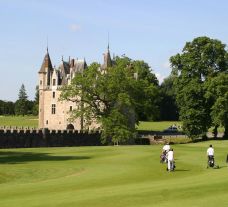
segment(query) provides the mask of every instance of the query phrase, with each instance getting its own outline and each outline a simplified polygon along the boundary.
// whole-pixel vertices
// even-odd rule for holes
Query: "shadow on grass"
[[[41,153],[23,152],[17,152],[9,151],[7,152],[0,152],[0,164],[19,164],[28,162],[39,161],[61,161],[74,160],[78,160],[89,159],[92,157],[86,156],[55,156],[48,153]]]
[[[175,169],[175,171],[180,172],[190,171],[191,170],[185,169]]]
[[[215,165],[217,166],[212,169],[216,169],[227,168],[228,166],[226,165],[227,166],[224,165],[220,166],[222,165]]]

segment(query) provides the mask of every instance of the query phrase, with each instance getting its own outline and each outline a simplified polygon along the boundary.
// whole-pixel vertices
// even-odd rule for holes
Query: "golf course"
[[[170,206],[179,207],[201,207],[205,206],[210,207],[218,206],[219,207],[228,207],[228,170],[226,160],[226,156],[228,152],[228,141],[211,141],[177,145],[172,145],[175,153],[176,169],[174,172],[166,172],[166,165],[159,162],[162,145],[138,146],[117,146],[95,147],[50,148],[4,149],[0,149],[0,206],[3,207],[69,207],[76,206],[81,207],[120,207],[125,206],[142,207],[149,207],[153,206],[166,207]],[[207,163],[206,150],[211,143],[215,150],[215,163],[221,167],[218,169],[207,169]]]

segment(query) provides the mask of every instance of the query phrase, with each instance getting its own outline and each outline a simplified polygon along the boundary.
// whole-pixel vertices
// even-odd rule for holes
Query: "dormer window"
[[[56,84],[56,79],[53,79],[53,86],[57,85]]]

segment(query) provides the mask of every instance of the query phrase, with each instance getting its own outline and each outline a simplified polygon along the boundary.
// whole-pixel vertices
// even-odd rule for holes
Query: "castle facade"
[[[86,70],[87,66],[85,59],[69,59],[69,61],[64,61],[62,57],[61,63],[58,68],[53,67],[49,54],[48,49],[40,69],[38,73],[39,75],[39,128],[47,128],[51,130],[63,130],[67,129],[84,130],[84,123],[87,121],[82,118],[77,118],[74,122],[69,122],[70,112],[75,109],[79,109],[80,105],[76,103],[69,101],[60,101],[61,89],[65,84],[70,84],[72,79],[79,73],[83,73],[84,70]],[[104,54],[104,62],[100,69],[104,70],[108,67],[112,65],[112,61],[108,47],[107,51]],[[89,127],[89,129],[93,129],[98,127],[97,123],[93,122]]]

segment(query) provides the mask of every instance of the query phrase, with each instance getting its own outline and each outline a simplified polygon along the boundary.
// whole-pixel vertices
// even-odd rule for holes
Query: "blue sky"
[[[59,66],[62,56],[67,60],[70,56],[76,58],[85,58],[88,63],[95,61],[102,62],[103,58],[102,53],[106,50],[108,41],[108,32],[110,35],[110,46],[111,52],[120,55],[124,54],[133,59],[138,59],[146,61],[160,80],[166,77],[170,74],[169,62],[169,57],[181,51],[186,41],[190,41],[194,38],[200,36],[207,36],[221,40],[223,43],[228,44],[228,28],[227,24],[228,16],[228,1],[224,0],[109,0],[0,0],[0,23],[1,27],[0,50],[0,71],[1,75],[0,90],[0,99],[16,101],[20,86],[24,82],[29,99],[34,99],[35,87],[38,82],[38,72],[46,52],[47,40],[48,35],[49,51],[53,65]]]

